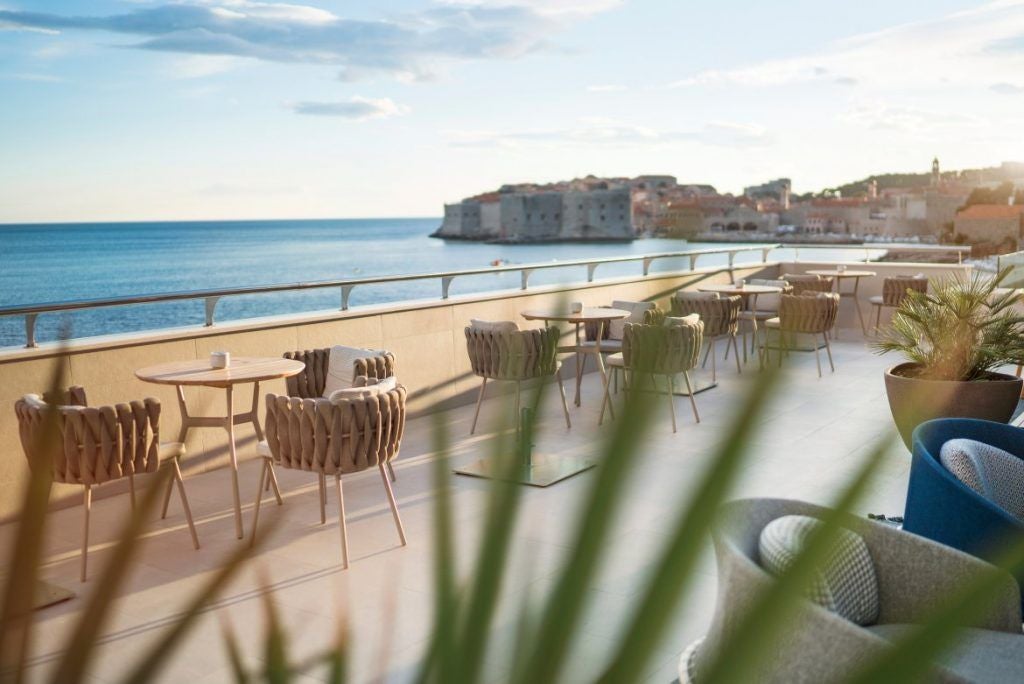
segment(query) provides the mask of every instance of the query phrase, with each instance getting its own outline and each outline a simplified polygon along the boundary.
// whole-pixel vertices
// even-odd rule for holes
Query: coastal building
[[[957,239],[980,248],[984,251],[1010,251],[1018,249],[1024,232],[1024,206],[1011,204],[1000,205],[986,204],[978,204],[967,207],[956,214],[954,225],[954,234]]]
[[[612,187],[607,181],[593,182],[584,179],[557,186],[504,186],[499,192],[480,195],[455,203],[445,205],[444,222],[433,236],[452,239],[519,242],[609,240],[630,240],[634,238],[633,205],[630,187],[625,184]]]

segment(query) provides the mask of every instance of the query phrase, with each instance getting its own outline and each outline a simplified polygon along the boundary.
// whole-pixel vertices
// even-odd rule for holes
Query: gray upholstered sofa
[[[971,556],[883,524],[849,516],[843,525],[863,538],[877,577],[877,613],[870,624],[861,626],[813,602],[803,601],[772,656],[758,671],[757,682],[827,682],[845,679],[871,658],[880,655],[970,577],[988,564]],[[714,653],[723,646],[734,648],[730,638],[758,596],[774,579],[762,568],[759,547],[762,532],[769,523],[785,516],[821,517],[826,509],[798,501],[771,499],[750,499],[726,504],[713,534],[718,566],[718,602],[707,637],[688,648],[681,658],[679,672],[681,682],[701,682],[701,670],[710,666]],[[961,642],[935,666],[928,681],[949,682],[993,682],[1024,681],[1024,636],[1021,632],[1021,611],[1018,585],[1008,573],[997,601],[971,625],[966,626]]]

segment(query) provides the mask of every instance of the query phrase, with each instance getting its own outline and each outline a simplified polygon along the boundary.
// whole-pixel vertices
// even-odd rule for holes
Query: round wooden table
[[[633,312],[621,309],[594,307],[596,308],[584,308],[581,312],[575,313],[564,311],[540,310],[529,310],[521,312],[522,317],[528,320],[542,320],[547,326],[552,322],[565,322],[575,324],[575,345],[567,350],[576,353],[576,382],[575,405],[580,406],[580,396],[584,354],[592,354],[596,356],[598,366],[603,382],[607,382],[607,375],[603,360],[601,345],[605,327],[610,321],[628,318]],[[587,323],[598,323],[597,338],[593,347],[581,343],[581,326]]]
[[[854,270],[822,269],[806,271],[810,275],[814,275],[833,278],[835,285],[835,292],[840,295],[840,298],[852,298],[855,307],[863,334],[868,334],[857,294],[859,287],[859,282],[861,278],[877,276],[876,272],[864,270]],[[842,291],[840,284],[843,279],[854,279],[853,289],[848,291]]]
[[[751,315],[743,317],[751,322],[752,338],[752,344],[756,347],[758,332],[757,318],[755,314],[758,295],[767,294],[781,294],[783,289],[775,286],[757,285],[751,285],[745,284],[741,287],[733,283],[726,283],[722,284],[710,284],[697,286],[697,290],[701,292],[712,292],[730,296],[742,296],[744,309]],[[747,360],[746,328],[742,330],[743,338],[743,360],[745,364]],[[759,350],[759,362],[763,364],[763,358]]]
[[[284,378],[296,375],[304,369],[305,364],[299,361],[275,357],[240,357],[231,359],[230,368],[212,368],[208,359],[173,362],[147,367],[136,371],[135,376],[145,382],[175,386],[181,415],[181,426],[178,441],[184,443],[191,427],[217,427],[225,429],[228,434],[232,479],[236,534],[239,539],[243,538],[243,531],[238,480],[238,468],[234,429],[235,424],[252,422],[258,441],[264,438],[258,419],[259,383],[263,381]],[[226,393],[227,416],[191,416],[188,411],[183,390],[184,386],[203,386],[224,389]],[[236,415],[233,408],[233,385],[253,383],[252,409]],[[271,481],[279,504],[282,498],[275,477]]]

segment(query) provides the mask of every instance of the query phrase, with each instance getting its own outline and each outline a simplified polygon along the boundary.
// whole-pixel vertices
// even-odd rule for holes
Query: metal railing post
[[[205,311],[205,327],[212,327],[214,324],[214,320],[215,308],[221,296],[209,296],[204,299]]]
[[[348,310],[349,306],[349,301],[350,295],[355,285],[342,285],[341,288],[341,310],[344,311]]]
[[[533,269],[525,268],[521,270],[521,289],[524,290],[528,289],[529,282],[529,278],[532,273]]]
[[[442,286],[442,299],[446,301],[449,297],[450,286],[455,276],[443,276],[441,280]]]
[[[594,263],[587,263],[587,282],[593,282],[594,278],[594,274],[596,270],[598,264]]]
[[[35,326],[38,314],[30,313],[25,316],[25,322],[26,348],[33,348],[37,346],[35,335]]]

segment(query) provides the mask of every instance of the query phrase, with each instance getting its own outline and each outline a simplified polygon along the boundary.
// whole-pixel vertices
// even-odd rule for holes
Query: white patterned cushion
[[[871,625],[877,620],[879,609],[878,583],[871,555],[862,537],[847,529],[840,529],[831,544],[823,563],[816,571],[812,582],[808,589],[808,598],[815,603],[859,625]],[[788,515],[771,521],[762,530],[759,541],[760,562],[766,571],[777,576],[787,571],[804,549],[809,536],[822,525],[821,521],[806,516]]]
[[[386,352],[361,348],[350,347],[342,345],[336,345],[330,348],[328,362],[327,375],[322,396],[329,397],[338,390],[351,388],[355,378],[354,374],[355,368],[354,364],[357,359],[384,355]]]
[[[618,300],[612,301],[612,308],[630,311],[630,315],[624,319],[619,319],[610,321],[609,326],[609,337],[615,340],[619,340],[623,339],[624,333],[624,327],[626,323],[641,324],[644,322],[644,315],[646,311],[654,309],[656,305],[654,302],[637,302]]]
[[[1019,519],[1024,519],[1024,461],[1001,449],[975,440],[961,438],[945,441],[940,452],[940,460],[943,466],[969,488]]]
[[[780,294],[776,293],[760,294],[756,298],[756,307],[758,311],[769,312],[777,312],[780,305]],[[749,279],[746,284],[761,286],[776,287],[785,290],[789,285],[788,281],[782,280],[754,279]]]
[[[663,323],[663,327],[676,327],[695,326],[700,323],[700,317],[698,313],[693,313],[686,316],[678,317],[670,316],[666,316]]]

